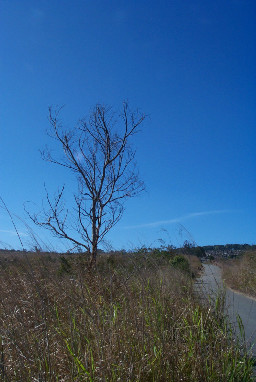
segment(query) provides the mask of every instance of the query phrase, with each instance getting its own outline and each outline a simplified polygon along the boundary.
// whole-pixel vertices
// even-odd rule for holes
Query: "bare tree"
[[[139,179],[136,169],[135,152],[130,145],[130,138],[134,135],[145,118],[143,114],[131,112],[127,103],[124,103],[121,113],[115,113],[112,108],[97,104],[90,114],[88,121],[84,120],[80,121],[78,125],[68,132],[63,129],[60,118],[60,109],[54,111],[49,107],[49,119],[51,126],[52,136],[62,146],[63,154],[60,160],[54,157],[48,149],[42,152],[43,159],[63,167],[77,176],[78,189],[74,196],[74,206],[72,212],[67,209],[63,201],[64,186],[57,194],[55,198],[51,200],[46,190],[48,207],[39,214],[30,215],[35,224],[45,227],[54,233],[57,237],[67,239],[74,244],[74,247],[82,247],[90,256],[90,263],[92,267],[96,262],[98,245],[109,231],[120,219],[123,213],[125,200],[136,195],[144,189],[144,184]]]

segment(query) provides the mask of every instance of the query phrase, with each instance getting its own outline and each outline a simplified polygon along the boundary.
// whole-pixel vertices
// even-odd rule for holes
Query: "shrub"
[[[58,272],[60,275],[64,273],[70,273],[71,271],[71,265],[69,261],[66,257],[62,256],[60,258],[60,266]]]
[[[175,268],[187,273],[190,273],[190,267],[188,259],[183,256],[179,255],[177,255],[172,259],[170,260],[170,264]]]

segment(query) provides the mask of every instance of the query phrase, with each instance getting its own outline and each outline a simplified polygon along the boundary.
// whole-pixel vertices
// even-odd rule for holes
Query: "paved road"
[[[253,356],[256,357],[256,304],[256,300],[247,297],[241,294],[234,292],[227,288],[226,291],[226,308],[229,316],[231,320],[235,325],[238,335],[239,333],[237,320],[236,317],[238,313],[241,318],[244,326],[245,333],[245,337],[246,341],[249,346],[255,342],[255,345],[252,350]],[[200,284],[197,284],[197,286],[203,293],[210,294],[214,294],[220,288],[224,289],[223,283],[221,277],[221,272],[220,268],[214,265],[210,264],[204,264],[204,272],[200,280]]]

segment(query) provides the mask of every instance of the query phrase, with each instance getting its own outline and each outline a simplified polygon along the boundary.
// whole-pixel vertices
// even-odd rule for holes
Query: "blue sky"
[[[97,1],[93,0],[56,1],[2,0],[0,4],[0,84],[1,88],[0,117],[0,194],[13,214],[24,241],[30,245],[25,226],[18,218],[26,219],[23,209],[23,202],[32,201],[38,210],[44,197],[44,181],[51,192],[65,183],[71,190],[76,184],[68,173],[41,160],[39,149],[50,143],[46,134],[48,105],[64,105],[63,118],[67,126],[71,126],[82,117],[88,115],[90,108],[98,101],[118,107],[127,99],[132,108],[139,108],[149,116],[134,142],[140,174],[146,185],[146,193],[128,202],[123,218],[108,236],[109,243],[115,248],[130,248],[141,245],[158,245],[160,239],[177,246],[190,237],[199,244],[256,243],[256,205],[255,201],[256,181],[255,161],[256,115],[255,111],[256,57],[255,2],[235,0],[207,2],[202,0],[146,1]],[[6,244],[19,248],[19,244],[8,215],[0,209],[0,247]],[[60,244],[43,231],[39,231],[41,238],[59,248]]]

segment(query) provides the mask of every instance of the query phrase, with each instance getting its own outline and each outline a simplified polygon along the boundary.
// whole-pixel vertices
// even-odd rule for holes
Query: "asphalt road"
[[[221,271],[219,267],[211,264],[204,264],[204,272],[197,284],[197,289],[206,296],[209,295],[214,295],[220,289],[225,289],[226,293],[226,300],[225,307],[230,319],[234,324],[237,334],[240,335],[239,327],[237,320],[237,313],[241,318],[243,323],[245,335],[245,339],[248,346],[252,346],[255,342],[255,345],[252,349],[252,353],[255,358],[256,356],[256,300],[248,297],[242,294],[234,292],[228,288],[223,287],[223,282],[221,278]]]

